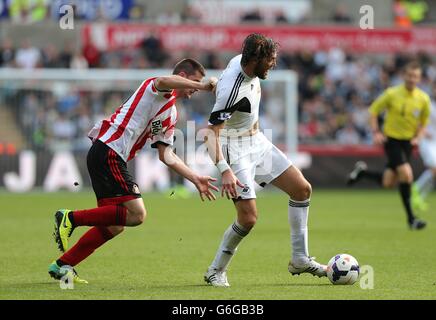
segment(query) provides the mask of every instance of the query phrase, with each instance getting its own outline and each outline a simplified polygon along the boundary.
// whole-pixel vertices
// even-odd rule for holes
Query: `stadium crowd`
[[[436,60],[429,55],[422,53],[416,54],[376,55],[347,53],[338,47],[327,52],[319,51],[314,53],[306,51],[291,53],[282,52],[279,57],[277,68],[297,71],[299,82],[298,88],[299,96],[299,141],[303,144],[321,144],[326,143],[349,144],[366,144],[371,142],[367,109],[372,100],[386,88],[401,81],[401,69],[408,60],[418,59],[424,67],[424,77],[421,86],[424,90],[435,97],[432,85],[436,80]],[[125,99],[129,92],[87,92],[71,90],[61,95],[56,95],[51,92],[40,92],[29,90],[13,98],[20,100],[21,110],[16,110],[17,118],[25,133],[32,136],[33,146],[41,149],[63,148],[64,144],[59,142],[64,141],[68,148],[79,150],[87,150],[88,144],[84,138],[88,130],[96,120],[110,113]],[[171,68],[177,60],[186,55],[200,60],[207,69],[223,69],[228,59],[233,53],[217,54],[210,52],[193,51],[171,54],[162,47],[158,38],[151,36],[144,40],[138,49],[100,52],[94,47],[84,47],[82,51],[76,51],[70,43],[60,50],[53,45],[48,44],[43,49],[33,47],[28,40],[23,41],[20,47],[14,48],[10,40],[6,39],[2,42],[0,49],[0,67],[12,67],[28,69],[37,68],[119,68],[123,69],[152,68]],[[263,93],[262,124],[264,128],[275,128],[273,138],[280,142],[284,140],[285,130],[283,122],[285,105],[271,86],[265,85]],[[200,97],[185,103],[191,105],[182,119],[195,119],[199,124],[206,125],[207,114],[214,101],[210,98]]]
[[[423,89],[435,98],[436,92],[431,86],[436,80],[436,58],[426,54],[378,54],[350,53],[336,47],[328,51],[280,53],[277,69],[294,70],[298,75],[298,111],[299,121],[298,134],[300,144],[367,144],[371,143],[367,109],[372,100],[387,87],[398,83],[401,79],[401,68],[410,59],[418,59],[424,67]],[[27,139],[30,147],[42,150],[64,149],[87,150],[89,143],[85,135],[94,122],[111,113],[131,93],[127,91],[84,91],[72,87],[58,92],[31,90],[22,90],[4,95]],[[39,48],[32,45],[30,39],[23,39],[19,44],[6,37],[0,41],[0,68],[18,68],[30,70],[37,68],[104,69],[135,69],[172,68],[175,62],[184,57],[197,58],[208,69],[223,69],[234,52],[213,52],[194,50],[183,52],[169,52],[164,49],[158,36],[152,33],[135,49],[125,49],[102,52],[90,43],[80,48],[67,42],[61,47],[48,43]],[[273,139],[279,144],[285,141],[285,105],[277,89],[266,83],[263,87],[263,96],[261,112],[261,124],[264,129],[273,128]],[[143,1],[132,1],[132,6],[124,19],[131,21],[150,22],[163,25],[167,24],[196,23],[200,21],[200,13],[187,3],[181,12],[167,10],[150,19]],[[45,0],[36,0],[31,7],[29,1],[10,1],[9,18],[13,23],[31,23],[59,18],[55,5]],[[423,20],[428,12],[428,7],[424,1],[397,1],[393,2],[394,24],[400,27],[408,27]],[[194,119],[199,127],[207,125],[207,116],[213,103],[212,97],[201,95],[185,103],[191,107],[183,109],[179,127],[184,128],[186,119]],[[348,14],[347,5],[341,4],[331,9],[330,21],[337,24],[351,24],[354,18]],[[264,18],[259,10],[255,8],[240,15],[240,23],[265,23]],[[98,12],[89,17],[75,10],[78,20],[92,19],[100,21],[105,19]],[[291,23],[282,12],[278,12],[273,20],[275,24]]]

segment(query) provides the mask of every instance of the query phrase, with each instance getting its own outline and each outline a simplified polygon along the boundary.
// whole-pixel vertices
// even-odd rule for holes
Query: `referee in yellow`
[[[377,172],[368,170],[366,163],[362,161],[357,162],[354,169],[349,176],[348,185],[352,185],[362,178],[367,178],[377,182],[385,188],[393,187],[398,184],[402,200],[407,216],[409,227],[413,230],[420,230],[426,226],[426,222],[416,218],[411,207],[411,186],[413,182],[413,172],[409,161],[413,148],[417,146],[420,139],[424,134],[425,127],[429,121],[430,109],[430,99],[428,95],[416,86],[421,82],[422,70],[418,62],[411,62],[404,68],[404,83],[400,85],[386,89],[373,103],[369,108],[370,116],[370,123],[373,135],[373,140],[376,145],[383,145],[387,160],[387,164],[384,172]],[[378,116],[385,111],[383,130],[379,129]]]

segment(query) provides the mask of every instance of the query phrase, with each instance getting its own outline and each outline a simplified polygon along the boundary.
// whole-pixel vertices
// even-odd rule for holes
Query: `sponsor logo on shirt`
[[[221,112],[219,115],[218,119],[224,121],[230,119],[231,115],[231,113],[229,112]]]
[[[156,120],[152,122],[151,132],[153,136],[154,135],[155,135],[159,133],[162,129],[162,124],[161,120]]]

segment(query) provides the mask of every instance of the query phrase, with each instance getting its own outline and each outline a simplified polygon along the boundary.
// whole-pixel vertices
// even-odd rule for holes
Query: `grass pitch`
[[[213,203],[201,202],[196,195],[186,200],[171,200],[160,194],[145,194],[144,199],[148,213],[145,223],[139,227],[131,228],[99,249],[77,267],[80,276],[89,281],[89,285],[76,285],[74,290],[61,290],[58,282],[51,279],[47,273],[48,264],[60,255],[51,236],[53,227],[53,214],[57,208],[82,209],[96,206],[93,192],[46,194],[42,193],[22,194],[0,193],[0,299],[276,299],[436,299],[436,251],[434,247],[436,240],[436,193],[429,198],[431,211],[420,216],[429,223],[424,231],[409,231],[405,222],[405,217],[398,193],[384,191],[316,190],[312,198],[309,221],[309,252],[324,264],[337,253],[348,253],[356,257],[361,266],[370,264],[374,271],[374,289],[362,290],[358,282],[352,286],[334,286],[326,279],[304,275],[292,277],[286,270],[290,255],[290,239],[287,218],[287,196],[276,193],[260,193],[258,201],[259,220],[255,228],[241,244],[228,273],[231,288],[216,288],[204,285],[203,273],[213,258],[224,231],[235,217],[232,201],[221,199]],[[86,228],[75,230],[71,242],[75,242]]]

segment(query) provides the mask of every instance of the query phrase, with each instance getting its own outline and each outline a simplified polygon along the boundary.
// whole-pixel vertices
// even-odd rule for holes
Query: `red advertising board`
[[[280,43],[282,51],[293,51],[302,49],[313,50],[324,50],[334,47],[339,47],[354,52],[398,52],[422,50],[436,54],[436,29],[429,28],[401,29],[391,29],[387,28],[370,30],[364,30],[357,28],[319,26],[315,27],[277,26],[223,26],[201,25],[176,25],[166,26],[142,24],[88,24],[83,27],[83,43],[93,42],[101,50],[111,50],[138,46],[141,42],[151,31],[155,32],[162,42],[164,47],[169,50],[203,49],[210,50],[227,50],[236,51],[240,49],[242,41],[249,33],[256,32],[270,36]]]

